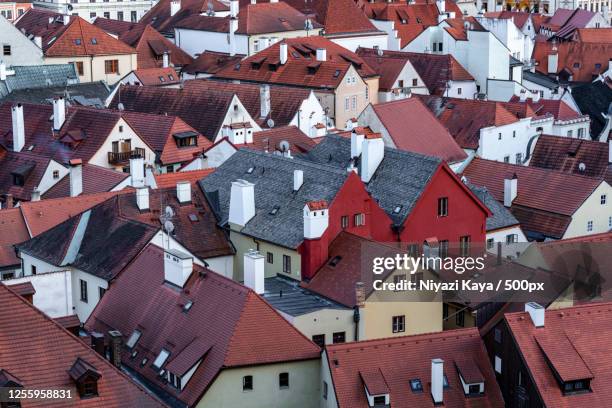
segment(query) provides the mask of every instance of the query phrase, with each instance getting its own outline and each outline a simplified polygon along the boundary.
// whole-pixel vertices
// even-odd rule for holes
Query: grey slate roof
[[[43,104],[50,103],[55,97],[62,96],[74,105],[89,106],[100,108],[104,108],[104,102],[110,93],[110,88],[102,81],[97,82],[73,84],[74,85],[59,86],[39,88],[32,88],[17,90],[12,92],[3,98],[0,98],[0,103],[5,102],[13,102]]]
[[[340,304],[320,296],[306,289],[299,287],[299,282],[286,278],[280,276],[265,278],[265,292],[263,296],[266,301],[274,308],[286,314],[293,316],[298,316],[324,309],[340,309],[351,310]]]
[[[493,215],[487,218],[486,227],[487,232],[499,229],[517,225],[519,224],[519,222],[510,211],[492,196],[485,187],[480,187],[468,184],[468,186],[471,190],[486,206],[491,211]]]
[[[307,202],[321,200],[332,201],[348,176],[346,170],[295,158],[286,158],[278,155],[245,149],[241,149],[235,153],[214,172],[199,182],[209,203],[221,225],[226,225],[228,220],[231,182],[242,179],[255,184],[255,200],[256,214],[241,231],[243,234],[288,248],[297,248],[303,240],[303,208]],[[293,178],[294,170],[303,170],[303,184],[297,193],[293,193]],[[280,207],[275,215],[269,214],[275,206]],[[252,173],[248,173],[249,168],[253,168]]]
[[[391,218],[396,225],[402,225],[432,177],[442,162],[441,159],[410,152],[385,147],[384,158],[374,175],[366,187],[372,196]],[[308,160],[323,164],[332,165],[346,172],[350,159],[350,139],[335,135],[328,135],[305,156]],[[401,205],[401,209],[397,213],[393,211]]]
[[[78,83],[79,81],[75,66],[71,64],[55,64],[51,65],[15,66],[10,67],[16,74],[7,76],[6,81],[0,81],[0,98],[10,93],[18,90],[70,85]]]
[[[582,84],[572,89],[572,95],[576,103],[583,114],[588,114],[591,119],[591,134],[593,138],[599,137],[606,126],[607,121],[604,115],[612,114],[612,89],[601,81],[596,81],[588,84]]]
[[[558,88],[559,84],[555,81],[547,76],[536,72],[532,73],[531,71],[525,70],[523,73],[523,79],[537,84],[553,90]]]

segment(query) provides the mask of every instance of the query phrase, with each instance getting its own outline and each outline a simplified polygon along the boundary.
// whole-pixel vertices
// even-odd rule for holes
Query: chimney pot
[[[525,304],[525,311],[529,313],[531,319],[535,327],[544,327],[545,323],[545,311],[544,307],[539,304],[535,302],[530,302]]]
[[[172,0],[170,4],[170,16],[174,16],[181,8],[181,1],[179,0]]]
[[[40,201],[41,197],[41,195],[40,191],[36,188],[32,191],[31,197],[31,201],[35,202],[36,201]]]
[[[106,358],[105,351],[105,347],[104,334],[97,332],[93,332],[90,334],[91,340],[91,346],[97,353],[105,358]]]
[[[265,270],[264,256],[257,251],[253,250],[250,250],[244,254],[244,284],[258,294],[263,294],[265,290],[265,275],[264,268]]]

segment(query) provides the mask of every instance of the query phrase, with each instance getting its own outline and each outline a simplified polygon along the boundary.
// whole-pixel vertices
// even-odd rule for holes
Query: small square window
[[[346,339],[345,336],[345,332],[337,332],[333,333],[333,344],[344,343],[345,343]]]
[[[312,336],[312,341],[320,347],[324,347],[325,343],[325,334],[318,334]]]
[[[3,55],[8,56],[10,56],[12,52],[11,50],[11,46],[9,45],[3,45]]]
[[[587,224],[587,232],[592,232],[593,230],[593,221],[588,221]]]
[[[53,173],[53,179],[58,179],[59,177],[59,172],[58,170],[54,170]]]
[[[243,391],[252,391],[253,389],[253,376],[249,375],[243,377]]]
[[[404,332],[405,330],[405,317],[406,316],[403,315],[399,316],[393,316],[392,319],[392,331],[393,333],[397,333]]]

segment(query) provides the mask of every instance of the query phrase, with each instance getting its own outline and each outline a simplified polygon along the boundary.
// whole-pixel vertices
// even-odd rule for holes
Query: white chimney
[[[145,186],[146,187],[140,187],[136,189],[136,201],[138,209],[142,212],[148,211],[149,209],[149,188]]]
[[[170,16],[174,16],[181,8],[181,1],[179,0],[171,0],[170,7]]]
[[[362,144],[361,167],[361,178],[363,182],[367,183],[370,181],[384,157],[384,144],[383,139],[379,136],[373,137],[365,138]]]
[[[53,129],[56,131],[60,130],[63,125],[65,121],[66,111],[65,99],[62,96],[53,100]]]
[[[239,10],[239,1],[237,0],[230,0],[229,4],[230,10],[230,17],[234,18],[237,17]]]
[[[241,226],[245,226],[255,215],[255,207],[254,184],[244,180],[239,179],[231,183],[230,204],[228,222]]]
[[[34,44],[39,48],[42,49],[42,37],[40,36],[35,36],[33,39]]]
[[[64,25],[68,25],[70,22],[70,15],[63,15],[63,23]]]
[[[286,42],[281,42],[280,45],[280,63],[284,65],[287,61],[288,57],[288,46]]]
[[[525,102],[527,98],[527,95],[526,90],[522,89],[519,96],[521,102]]]
[[[260,118],[266,118],[270,114],[271,108],[271,103],[270,86],[266,84],[260,86]]]
[[[193,270],[193,258],[186,253],[173,249],[166,249],[164,255],[164,280],[179,287],[183,287]]]
[[[435,405],[443,404],[444,373],[443,372],[444,360],[437,358],[431,360],[431,393],[434,404]]]
[[[298,169],[294,170],[293,185],[293,191],[298,191],[301,187],[303,184],[303,171],[301,170],[296,170]]]
[[[612,164],[612,139],[610,139],[608,143],[609,143],[609,163]]]
[[[36,188],[32,191],[31,196],[31,201],[33,202],[40,201],[41,197],[41,195],[40,191]]]
[[[163,56],[163,68],[168,68],[169,66],[169,55],[168,51],[164,51]]]
[[[257,251],[249,250],[244,256],[243,260],[244,264],[244,284],[258,294],[263,294],[265,287],[264,280],[265,276],[264,269],[265,265],[264,260],[264,256]]]
[[[525,304],[525,312],[528,312],[533,323],[535,327],[544,327],[545,323],[545,308],[539,304],[535,302],[529,302]]]
[[[446,13],[445,2],[445,0],[436,0],[436,4],[440,15]]]
[[[558,63],[558,55],[556,51],[553,53],[548,55],[548,73],[551,74],[555,74],[557,73]]]
[[[316,60],[319,61],[325,61],[327,60],[326,55],[326,49],[324,48],[317,48],[316,51]]]
[[[13,108],[11,109],[12,117],[12,123],[13,145],[13,151],[20,152],[23,148],[25,144],[25,129],[23,109],[23,105],[19,103],[11,107]]]
[[[602,15],[607,24],[609,24],[610,23],[609,10],[608,6],[606,5],[605,4],[602,8]]]
[[[324,201],[314,201],[307,203],[304,207],[304,213],[303,217],[304,225],[304,239],[320,239],[328,227],[329,223],[329,209],[327,203]]]
[[[237,31],[238,27],[238,19],[236,18],[230,18],[229,23],[229,55],[233,57],[236,53],[236,47],[235,32]]]
[[[145,186],[145,181],[144,158],[140,156],[135,156],[130,158],[129,163],[130,161],[130,166],[131,183],[132,187],[137,188]]]
[[[9,75],[14,75],[16,71],[7,69],[7,64],[2,61],[0,61],[0,79],[1,81],[5,81]]]
[[[512,178],[504,180],[504,207],[511,207],[513,201],[516,197],[518,192],[518,179],[515,173]]]
[[[176,192],[178,201],[182,204],[189,203],[191,202],[191,186],[190,182],[186,181],[182,181],[184,182],[178,182],[176,186]]]
[[[70,192],[70,197],[74,197],[78,196],[82,193],[83,189],[82,168],[82,159],[73,159],[69,161],[70,168],[69,172]]]
[[[361,155],[363,146],[364,136],[363,134],[359,134],[354,129],[351,134],[351,158],[359,157]]]

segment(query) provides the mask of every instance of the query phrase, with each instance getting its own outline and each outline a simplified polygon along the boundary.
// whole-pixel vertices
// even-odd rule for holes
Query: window
[[[488,240],[487,238],[487,244],[486,242],[487,248],[488,249],[492,249],[494,247],[495,243],[494,239],[493,238],[489,238]]]
[[[54,170],[53,173],[53,179],[58,179],[59,177],[59,172],[58,170]]]
[[[357,108],[357,98],[356,96],[352,96],[351,99],[351,110],[355,111]]]
[[[438,213],[437,213],[439,217],[446,217],[448,214],[448,198],[446,197],[442,197],[438,199]]]
[[[439,241],[439,254],[440,258],[446,258],[448,255],[449,241],[447,240],[443,240]]]
[[[117,14],[117,20],[122,21],[123,21],[124,17],[124,15],[122,11],[118,11]]]
[[[267,263],[272,264],[273,264],[273,253],[269,252],[267,252]]]
[[[416,273],[411,273],[410,276],[410,280],[414,285],[414,286],[418,288],[419,286],[419,282],[423,280],[423,272],[418,272]]]
[[[350,100],[349,97],[345,97],[345,111],[349,111],[350,104]]]
[[[449,315],[449,307],[447,303],[443,303],[443,319],[447,319]]]
[[[118,60],[105,60],[105,74],[118,74],[119,72],[118,64]]]
[[[130,349],[132,349],[136,344],[140,338],[142,333],[139,330],[135,329],[130,336],[126,343],[126,347]]]
[[[74,61],[76,62],[72,62],[75,66],[77,73],[79,76],[83,76],[84,74],[84,65],[82,61]]]
[[[326,401],[328,397],[328,386],[327,382],[323,381],[323,397]]]
[[[383,395],[381,396],[375,396],[373,399],[374,406],[381,405],[385,405],[386,401],[386,397]]]
[[[580,138],[584,138],[584,130],[583,128],[579,128],[577,131],[577,137]]]
[[[356,227],[365,225],[365,214],[361,213],[359,213],[354,215],[354,224]]]
[[[444,43],[440,42],[438,44],[438,51],[441,52],[443,51],[443,44]]]
[[[97,386],[97,381],[90,376],[90,377],[83,380],[78,383],[77,386],[78,391],[81,398],[89,398],[98,395]]]
[[[138,18],[137,17],[137,12],[135,11],[131,11],[131,22],[137,22]]]
[[[457,90],[457,94],[460,95],[462,94],[462,88],[458,88]]]
[[[243,377],[243,391],[252,391],[253,389],[253,376],[249,375]]]
[[[516,132],[514,129],[512,134],[513,138],[516,138]]]
[[[369,98],[369,89],[366,85],[365,92],[365,99],[368,100]]]
[[[567,132],[567,136],[570,137],[574,136],[573,135],[573,130],[568,130]]]
[[[342,228],[343,229],[348,228],[349,224],[349,222],[348,215],[342,215],[344,216],[340,217],[340,225]]]
[[[283,255],[283,272],[291,274],[291,257],[287,255]]]
[[[511,244],[519,242],[518,241],[518,235],[516,234],[509,234],[507,235],[506,236],[506,243],[507,245]]]
[[[36,275],[36,265],[32,265],[30,269],[32,273],[32,275]]]
[[[495,372],[499,373],[500,375],[502,372],[502,361],[500,357],[496,356],[495,356],[494,360],[494,364]]]
[[[522,164],[522,153],[516,153],[515,158],[516,165],[517,164]]]
[[[470,251],[470,247],[471,237],[469,236],[463,236],[461,237],[460,238],[460,256],[464,257],[469,256]]]
[[[99,300],[100,298],[101,300],[104,295],[106,291],[106,289],[102,287],[99,287]]]
[[[468,395],[473,395],[480,394],[480,384],[470,384],[468,388]]]
[[[601,205],[605,205],[607,201],[607,195],[603,194],[605,195],[601,195],[600,199],[600,203]]]
[[[413,79],[412,80],[412,86],[414,87],[418,86],[418,80],[419,79],[415,78]]]
[[[97,12],[91,12],[90,15],[90,19],[93,19],[91,20],[95,19],[97,14],[95,13]],[[90,2],[95,2],[95,0],[90,0]]]
[[[289,386],[289,373],[285,372],[279,374],[279,388],[288,388]]]
[[[110,12],[104,12],[103,14],[104,18],[110,19]],[[108,0],[104,0],[107,2],[108,2]]]
[[[611,227],[612,227],[612,216],[610,216],[608,220],[608,226]]]
[[[162,348],[160,352],[154,361],[152,366],[157,369],[160,369],[166,361],[170,354],[170,352],[164,348]]]
[[[10,56],[11,54],[11,46],[9,45],[3,45],[3,55],[6,56]]]
[[[423,392],[423,387],[422,383],[420,379],[412,379],[409,381],[410,387],[412,392]]]
[[[502,132],[498,133],[498,140],[502,140],[502,133],[500,133]]]
[[[587,224],[587,231],[589,232],[593,231],[593,221],[588,221]]]
[[[495,328],[494,331],[494,338],[495,342],[501,344],[502,342],[502,333],[500,328]]]
[[[89,302],[88,301],[88,293],[87,282],[81,279],[80,282],[80,300],[85,303]]]
[[[345,332],[336,332],[334,333],[333,334],[333,344],[342,343],[346,342],[345,341]]]
[[[405,330],[405,317],[406,316],[403,315],[399,316],[393,316],[392,319],[392,332],[395,333],[404,332]]]
[[[23,186],[25,182],[25,180],[23,176],[18,174],[13,174],[13,184],[16,186]]]
[[[510,161],[510,156],[505,156],[503,159],[503,160],[505,163],[509,163]]]
[[[318,334],[312,336],[312,341],[320,347],[324,347],[325,343],[325,334]]]
[[[464,327],[465,323],[465,319],[464,312],[463,310],[460,311],[455,314],[456,325],[460,327]]]

